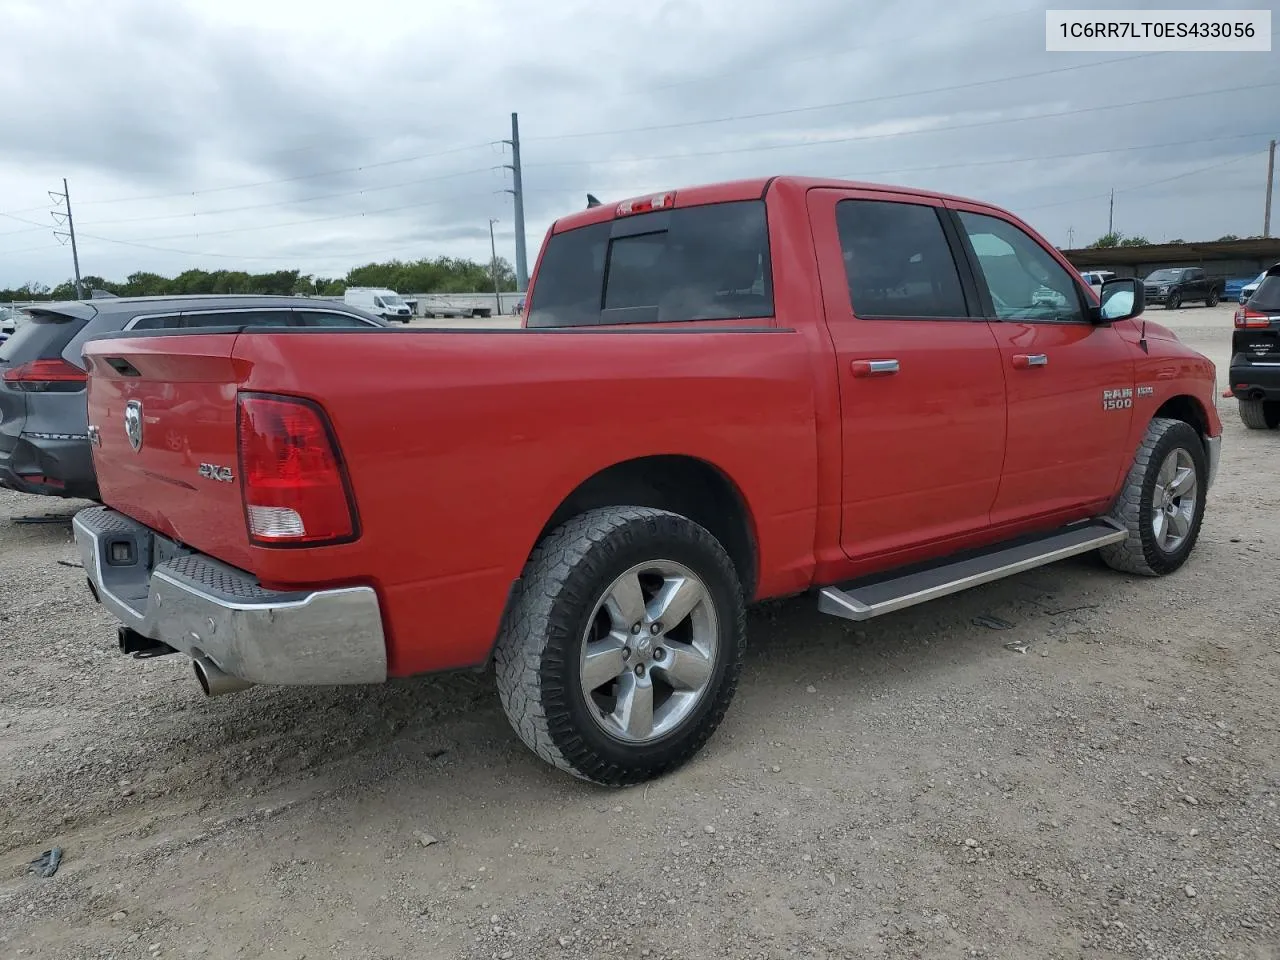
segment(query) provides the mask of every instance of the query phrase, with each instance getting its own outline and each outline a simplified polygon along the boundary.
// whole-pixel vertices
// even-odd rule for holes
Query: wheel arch
[[[1209,435],[1209,417],[1201,401],[1196,397],[1186,394],[1179,394],[1166,399],[1153,415],[1153,419],[1160,418],[1179,420],[1186,423],[1196,430],[1203,442]]]
[[[748,502],[738,486],[724,470],[706,460],[686,455],[654,455],[623,461],[602,469],[582,482],[563,499],[545,523],[530,548],[530,553],[544,537],[567,520],[588,510],[612,506],[638,506],[666,510],[684,516],[705,528],[721,543],[734,565],[746,597],[753,598],[758,579],[758,536]]]

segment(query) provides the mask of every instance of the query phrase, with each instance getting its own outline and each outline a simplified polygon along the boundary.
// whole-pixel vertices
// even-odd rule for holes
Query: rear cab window
[[[751,200],[709,204],[626,216],[552,235],[541,260],[525,323],[528,328],[543,328],[734,319],[772,319],[774,308],[765,201]]]
[[[49,359],[59,356],[73,339],[86,325],[86,319],[48,311],[32,311],[28,321],[19,326],[16,330],[0,347],[0,364],[14,366],[39,359]],[[77,364],[83,367],[83,362],[76,357]]]

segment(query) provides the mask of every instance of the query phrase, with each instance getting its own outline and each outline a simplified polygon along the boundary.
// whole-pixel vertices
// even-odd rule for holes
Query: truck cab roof
[[[558,233],[614,219],[623,205],[661,197],[670,197],[669,205],[673,208],[764,198],[771,188],[785,186],[801,190],[825,188],[866,190],[903,196],[956,201],[988,206],[984,201],[907,187],[855,181],[795,176],[771,176],[675,188],[612,202],[607,202],[561,217],[552,224],[551,233]]]

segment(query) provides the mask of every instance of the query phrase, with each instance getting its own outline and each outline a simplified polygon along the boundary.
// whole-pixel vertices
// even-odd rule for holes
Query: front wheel
[[[1172,310],[1180,308],[1182,300],[1181,294],[1175,291],[1168,294],[1165,305],[1167,309]]]
[[[584,780],[618,786],[643,782],[680,766],[703,747],[723,719],[738,683],[745,640],[745,603],[736,570],[721,544],[704,528],[682,516],[650,508],[618,507],[588,511],[548,534],[529,559],[494,653],[500,699],[510,722],[524,743],[547,762]]]
[[[1156,417],[1151,421],[1110,517],[1129,531],[1124,541],[1101,548],[1100,553],[1107,565],[1120,571],[1149,576],[1165,575],[1179,569],[1190,554],[1198,538],[1204,510],[1207,475],[1207,456],[1198,431],[1182,421]]]

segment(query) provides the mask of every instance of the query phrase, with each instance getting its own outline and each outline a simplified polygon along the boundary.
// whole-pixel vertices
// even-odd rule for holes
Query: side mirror
[[[1143,282],[1135,278],[1113,278],[1105,281],[1102,285],[1100,297],[1100,306],[1096,309],[1099,322],[1110,323],[1133,318],[1142,314],[1145,306],[1144,287]]]

